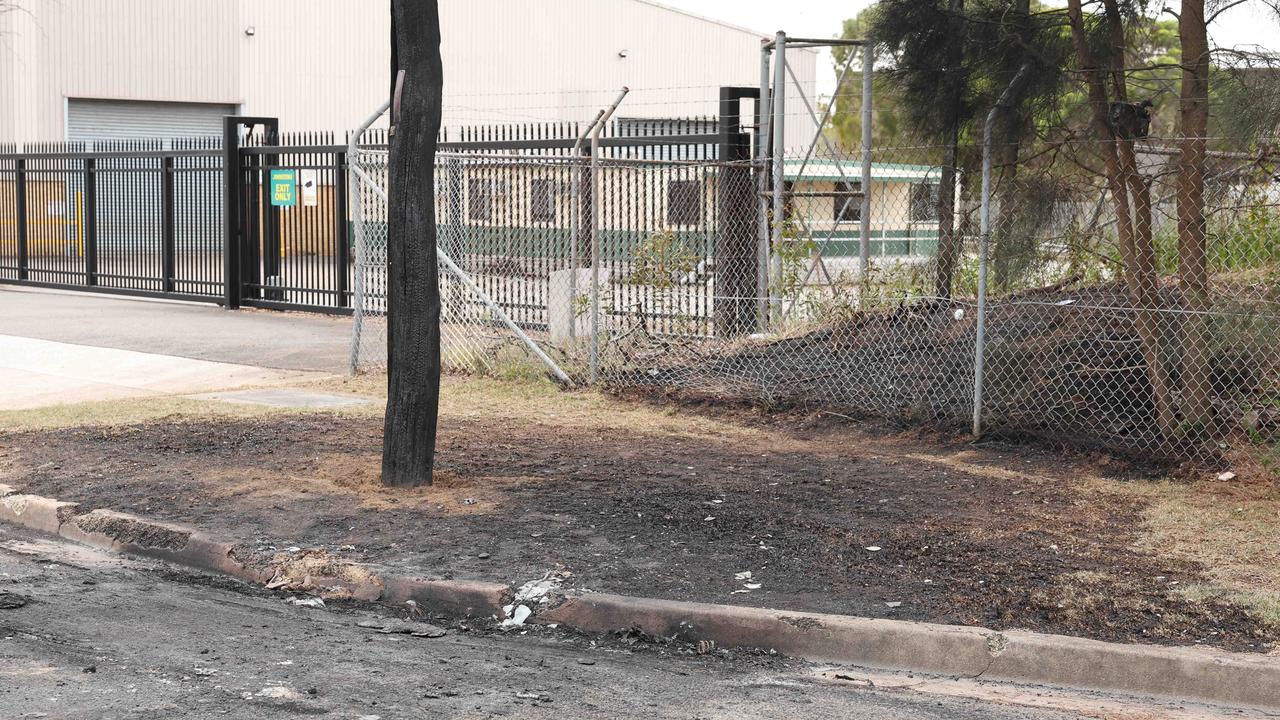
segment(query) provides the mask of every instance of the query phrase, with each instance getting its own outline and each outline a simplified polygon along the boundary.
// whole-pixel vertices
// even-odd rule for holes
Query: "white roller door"
[[[67,141],[88,143],[94,151],[131,151],[199,148],[212,149],[220,146],[224,115],[235,114],[235,105],[70,99],[67,106]],[[114,265],[138,262],[158,263],[161,251],[163,218],[160,158],[100,158],[97,162],[97,238],[100,272],[110,273]],[[174,160],[175,249],[179,252],[212,252],[221,245],[223,183],[217,169],[222,161],[207,157],[179,157]],[[82,190],[80,178],[73,175],[68,185],[68,202],[79,202],[78,195]],[[179,277],[183,277],[183,257],[179,257]]]
[[[72,141],[83,141],[209,137],[221,137],[223,116],[235,113],[235,106],[219,104],[70,99],[67,108],[67,140]]]

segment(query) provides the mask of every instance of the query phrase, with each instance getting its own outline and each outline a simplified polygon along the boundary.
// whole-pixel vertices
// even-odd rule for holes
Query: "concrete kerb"
[[[772,650],[807,660],[927,673],[1195,699],[1212,702],[1280,710],[1280,658],[1208,650],[1127,645],[1019,631],[994,632],[986,629],[597,594],[568,594],[534,616],[533,622],[558,625],[588,633],[602,633],[635,626],[653,636],[694,642],[708,640],[724,648],[746,647]],[[80,514],[78,505],[27,494],[0,484],[0,520],[104,549],[159,559],[280,589],[366,599],[402,609],[409,599],[428,612],[461,618],[499,616],[514,591],[507,584],[405,577],[310,551],[262,557],[213,539],[193,529],[102,509]],[[306,586],[290,584],[290,563],[305,564]]]
[[[695,641],[710,638],[723,647],[757,647],[818,662],[842,663],[892,670],[908,669],[932,674],[1115,691],[1280,709],[1280,658],[1229,653],[1207,649],[1115,644],[1081,638],[1017,631],[998,632],[976,627],[956,626],[638,598],[600,594],[571,597],[557,607],[537,615],[538,623],[559,623],[587,632],[605,632],[636,625],[650,635]]]

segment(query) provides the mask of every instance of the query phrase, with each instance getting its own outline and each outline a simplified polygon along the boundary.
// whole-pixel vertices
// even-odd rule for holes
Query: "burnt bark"
[[[384,427],[382,483],[394,486],[429,485],[432,480],[440,382],[440,297],[436,256],[437,240],[434,185],[436,144],[441,122],[443,77],[438,0],[392,0],[391,74],[393,131],[390,142],[388,224],[388,396]],[[397,99],[397,76],[404,73]]]

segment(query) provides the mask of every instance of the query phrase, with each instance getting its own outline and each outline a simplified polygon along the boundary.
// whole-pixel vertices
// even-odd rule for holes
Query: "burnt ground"
[[[560,565],[573,574],[569,584],[602,592],[1069,634],[1116,641],[1212,645],[1234,650],[1269,651],[1280,632],[1224,600],[1189,600],[1177,590],[1204,577],[1195,564],[1160,559],[1133,548],[1141,530],[1141,500],[1080,489],[1077,462],[1027,449],[979,449],[913,436],[875,435],[848,425],[736,418],[743,432],[671,432],[540,424],[480,413],[442,418],[437,485],[430,488],[390,490],[377,485],[381,419],[319,414],[183,421],[0,434],[1,479],[34,493],[195,525],[223,537],[261,546],[322,546],[345,556],[432,576],[524,582]],[[746,570],[761,587],[747,591],[735,574]]]

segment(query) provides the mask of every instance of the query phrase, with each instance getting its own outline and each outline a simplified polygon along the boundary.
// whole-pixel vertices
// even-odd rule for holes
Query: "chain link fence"
[[[440,244],[482,291],[481,298],[454,274],[443,272],[445,366],[489,375],[543,368],[496,315],[495,307],[577,380],[797,408],[968,429],[977,409],[985,432],[1151,457],[1218,463],[1245,455],[1276,463],[1280,422],[1280,190],[1274,153],[1209,152],[1202,203],[1196,202],[1175,141],[1138,143],[1120,204],[1103,168],[1105,148],[1087,143],[995,148],[988,243],[982,246],[978,148],[957,148],[954,174],[945,147],[875,149],[869,187],[863,188],[859,157],[793,157],[783,162],[782,215],[773,212],[773,169],[754,164],[650,156],[638,149],[590,162],[578,157],[441,155],[437,166]],[[366,194],[360,205],[361,366],[385,357],[378,289],[385,276],[385,209]],[[983,372],[975,373],[979,332],[979,278],[986,273]],[[354,160],[385,176],[385,154],[369,151]],[[1203,221],[1189,211],[1203,204]]]

